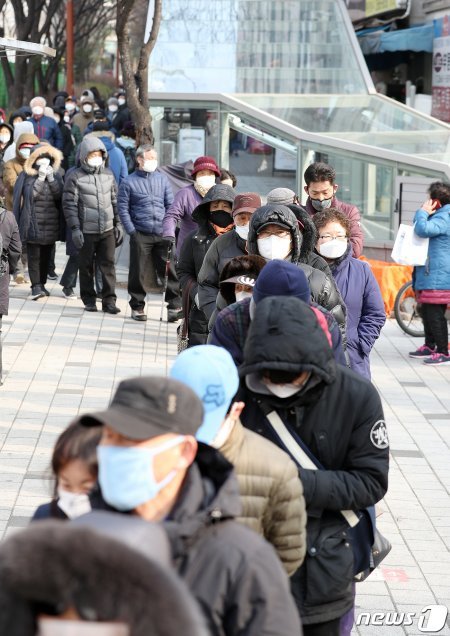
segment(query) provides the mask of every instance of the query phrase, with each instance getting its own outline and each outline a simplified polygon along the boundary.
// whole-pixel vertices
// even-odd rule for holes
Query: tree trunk
[[[127,97],[127,103],[136,127],[136,144],[154,143],[154,137],[152,127],[152,120],[149,108],[148,91],[148,62],[150,54],[155,45],[160,25],[162,13],[162,0],[155,0],[152,28],[149,41],[141,46],[139,60],[136,72],[134,72],[129,38],[128,27],[130,15],[136,0],[119,0],[117,6],[117,16],[116,31],[124,86]]]

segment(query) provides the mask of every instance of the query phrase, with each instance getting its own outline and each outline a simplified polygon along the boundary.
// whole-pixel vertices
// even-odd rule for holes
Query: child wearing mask
[[[38,507],[33,516],[32,521],[50,518],[71,519],[87,513],[91,510],[89,494],[96,482],[98,470],[97,457],[97,446],[101,436],[102,426],[89,428],[81,426],[77,421],[73,421],[63,432],[59,437],[54,448],[51,463],[52,472],[55,478],[55,488],[52,501]]]

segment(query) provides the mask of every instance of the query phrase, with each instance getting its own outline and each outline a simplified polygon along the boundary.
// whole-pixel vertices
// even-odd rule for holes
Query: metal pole
[[[67,0],[66,5],[66,36],[67,40],[66,49],[66,89],[69,94],[73,96],[74,90],[74,21],[73,0]]]

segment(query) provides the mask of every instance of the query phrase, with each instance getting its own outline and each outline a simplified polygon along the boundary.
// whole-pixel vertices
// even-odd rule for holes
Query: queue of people
[[[168,176],[158,169],[158,152],[150,145],[135,146],[133,170],[125,175],[122,160],[111,160],[114,131],[125,128],[127,112],[124,96],[111,97],[104,105],[90,88],[78,100],[62,92],[55,99],[60,119],[54,126],[45,120],[45,102],[34,99],[30,119],[17,122],[33,126],[16,138],[16,179],[12,189],[13,213],[4,212],[9,224],[9,266],[13,271],[20,254],[20,237],[26,248],[33,301],[44,297],[55,242],[65,236],[70,258],[61,281],[65,298],[71,299],[79,272],[81,300],[87,312],[96,312],[99,295],[104,313],[118,314],[115,289],[115,251],[127,233],[130,243],[128,289],[132,320],[145,323],[150,270],[164,283],[169,321],[185,321],[188,346],[174,361],[169,377],[145,376],[123,380],[105,410],[79,414],[57,440],[51,461],[55,485],[52,501],[37,508],[30,528],[0,547],[0,606],[0,633],[52,636],[50,616],[62,635],[70,626],[81,635],[86,624],[98,636],[190,633],[223,636],[349,636],[353,620],[356,575],[369,567],[375,527],[363,521],[388,488],[389,442],[380,398],[370,379],[369,354],[385,320],[380,291],[368,265],[358,260],[363,241],[358,208],[336,200],[336,174],[331,166],[315,163],[304,172],[308,200],[304,208],[295,192],[279,187],[264,195],[254,192],[236,193],[236,177],[220,168],[212,156],[195,158],[191,183],[174,194]],[[81,132],[74,158],[56,143],[60,129]],[[38,571],[52,545],[55,566],[43,584]],[[8,577],[22,551],[29,555],[30,570]],[[93,580],[110,580],[93,591]],[[122,569],[127,587],[115,580]],[[16,608],[22,613],[14,632]],[[127,143],[113,147],[122,154]],[[72,559],[64,558],[69,545]],[[141,603],[146,594],[153,602]]]

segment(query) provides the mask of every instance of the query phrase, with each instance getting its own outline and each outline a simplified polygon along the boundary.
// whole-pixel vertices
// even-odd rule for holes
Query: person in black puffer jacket
[[[48,143],[43,143],[36,146],[24,164],[24,169],[17,179],[13,193],[13,209],[19,228],[21,241],[25,244],[28,257],[28,267],[31,284],[31,298],[35,300],[50,295],[45,287],[51,257],[56,241],[60,240],[61,210],[61,200],[63,188],[62,176],[58,172],[60,168],[62,159],[62,153]]]
[[[219,227],[214,221],[213,211],[220,211],[220,216],[223,216],[223,211],[229,214],[229,223],[232,224],[231,211],[236,194],[232,187],[224,184],[217,184],[211,188],[205,196],[201,204],[194,209],[192,216],[193,220],[199,225],[198,229],[188,235],[182,245],[177,265],[177,272],[181,287],[184,295],[189,293],[191,304],[189,315],[189,346],[205,344],[208,336],[208,321],[203,311],[199,308],[197,295],[198,291],[197,278],[210,245],[225,228]]]
[[[248,254],[259,254],[267,260],[280,259],[287,260],[298,265],[304,272],[308,281],[313,301],[330,311],[338,323],[341,331],[344,348],[346,341],[346,310],[344,302],[332,278],[315,267],[301,261],[303,236],[300,232],[296,214],[285,205],[270,204],[257,209],[251,218],[247,244]],[[303,258],[306,258],[307,249],[303,251]]]
[[[291,589],[302,618],[305,636],[340,636],[340,618],[351,609],[354,601],[353,577],[359,570],[360,563],[355,560],[357,542],[348,525],[358,521],[358,512],[378,502],[387,492],[389,463],[389,442],[380,398],[376,389],[370,382],[344,366],[336,364],[324,333],[309,306],[296,297],[266,297],[258,303],[248,333],[244,349],[244,360],[240,367],[241,387],[235,399],[246,403],[241,418],[244,426],[267,438],[289,453],[298,466],[307,508],[307,551],[304,563],[291,578]],[[317,470],[299,456],[299,449],[309,449],[310,457]],[[364,543],[365,556],[369,562],[368,545]]]

